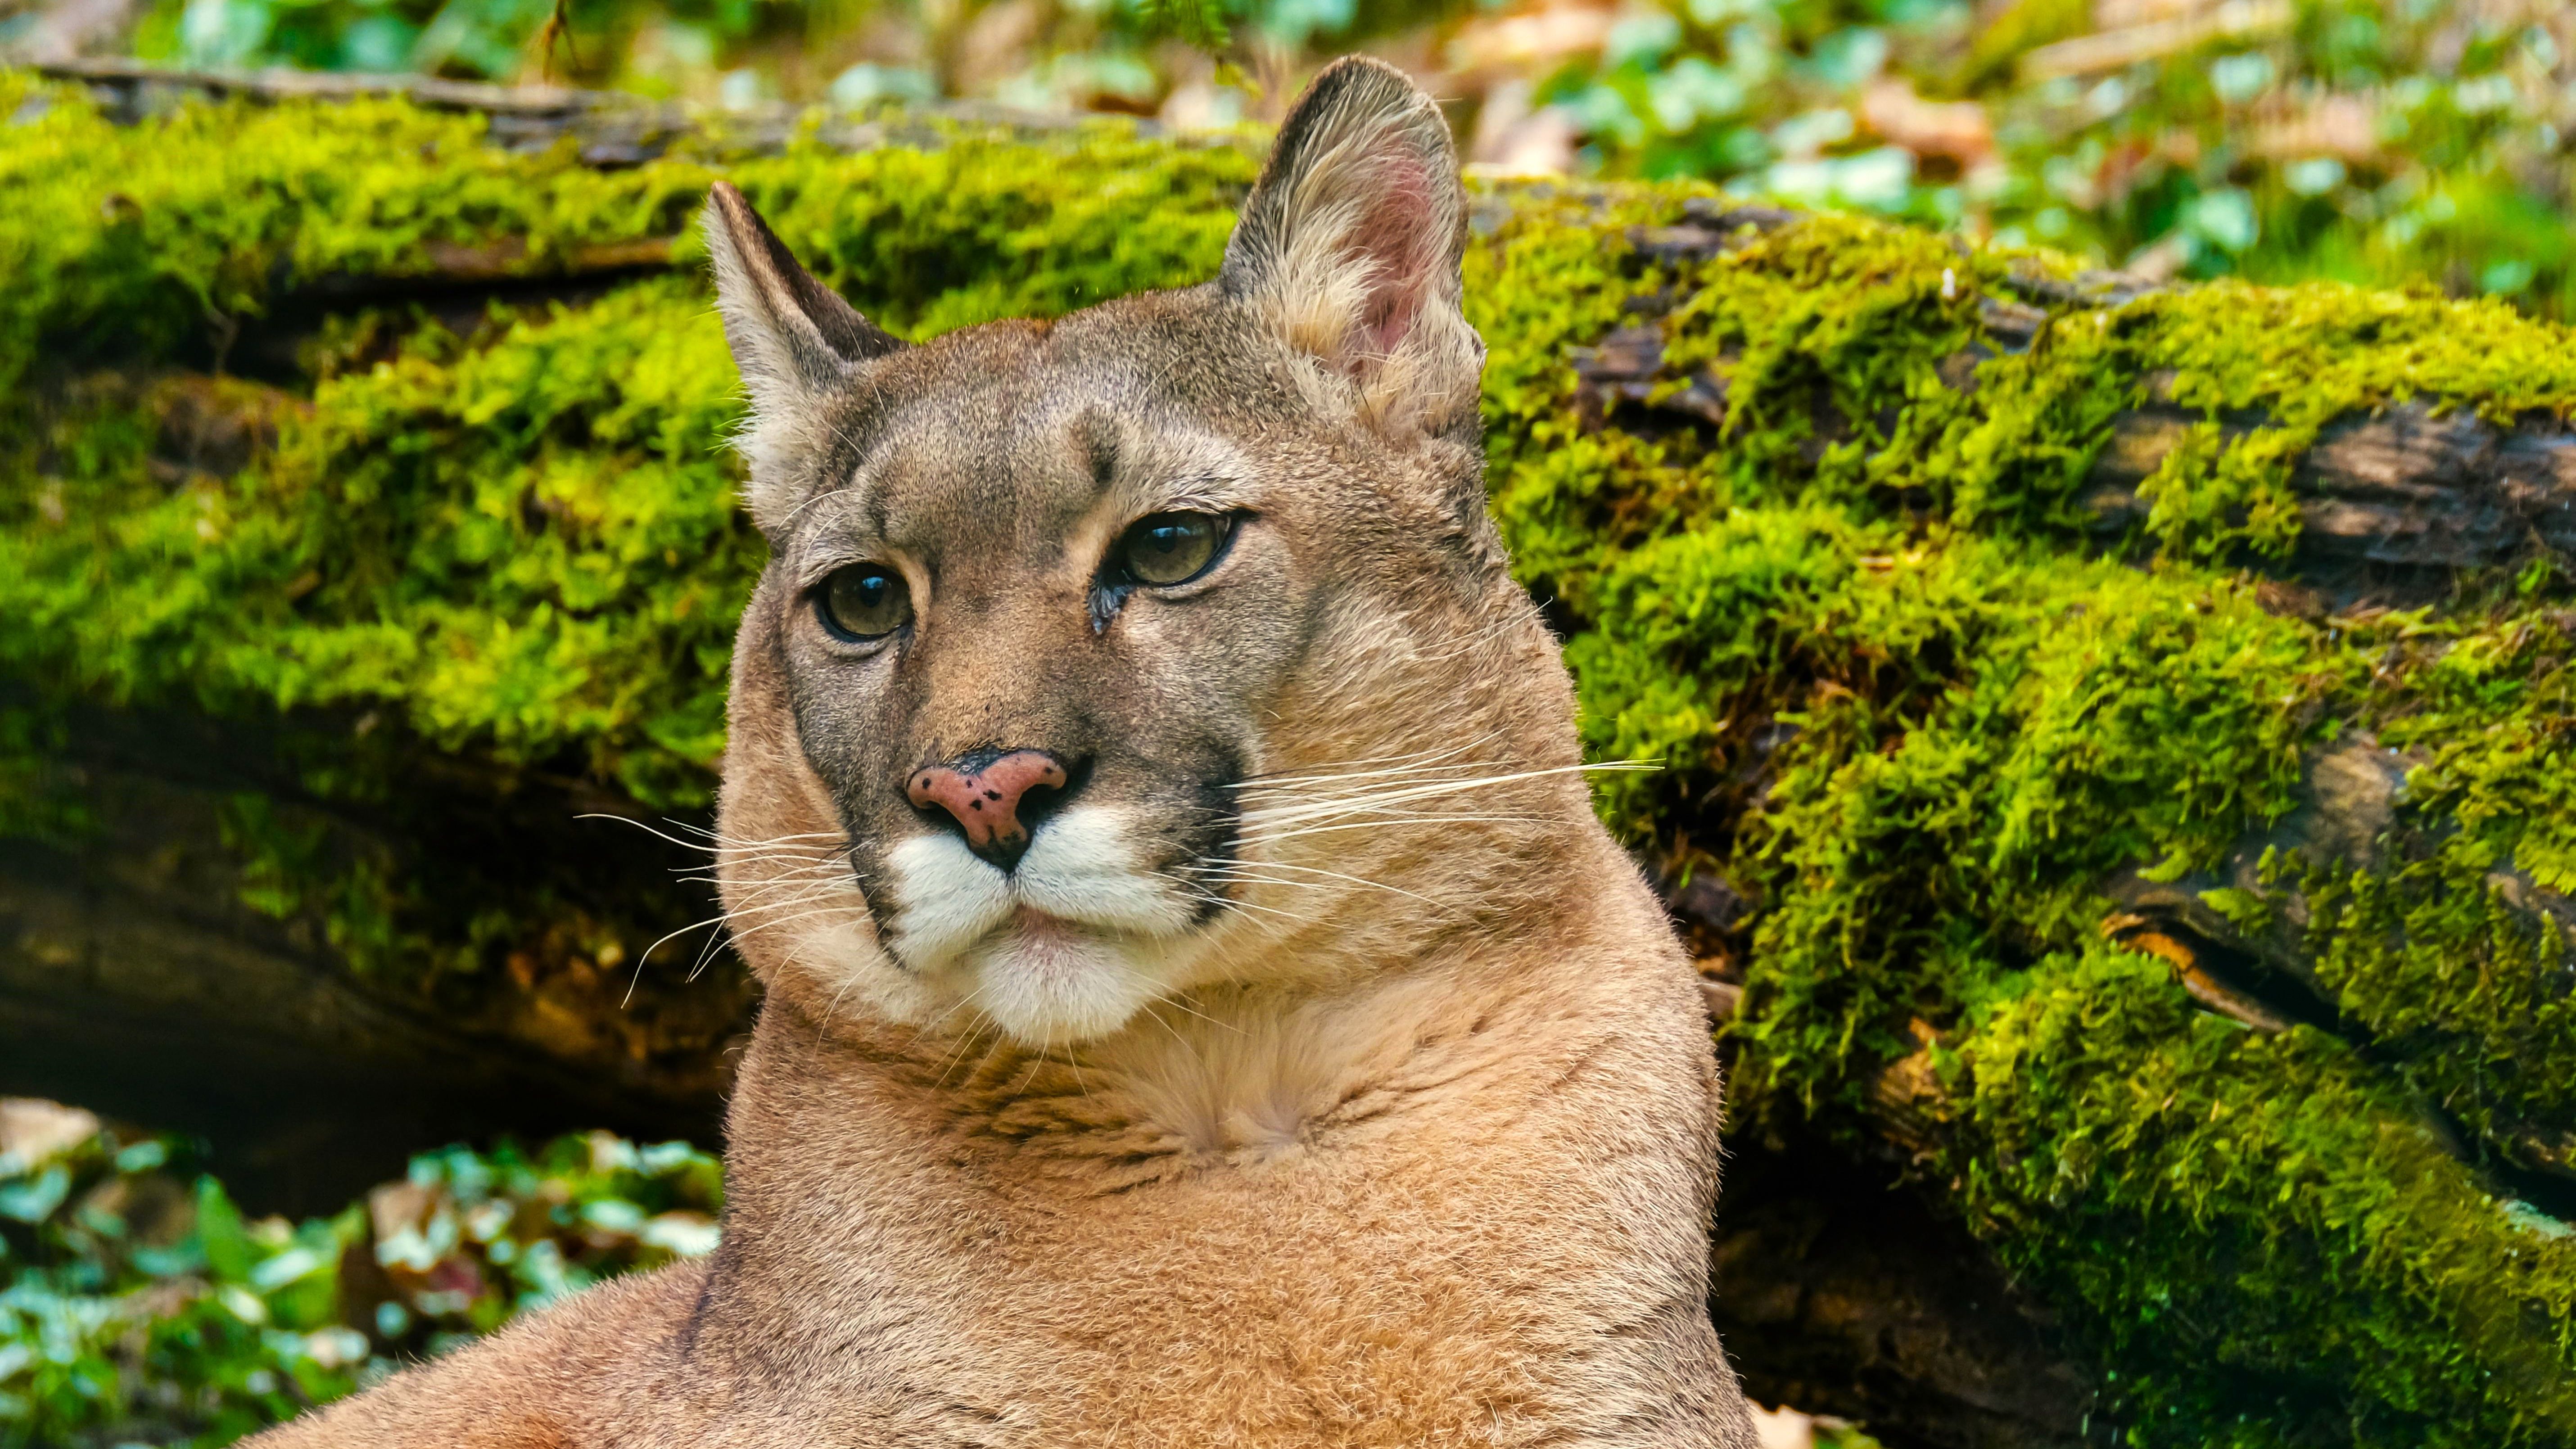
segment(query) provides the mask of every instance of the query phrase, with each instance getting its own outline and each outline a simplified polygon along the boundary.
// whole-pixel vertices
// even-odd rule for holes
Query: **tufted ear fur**
[[[1465,209],[1451,137],[1439,108],[1398,69],[1373,59],[1351,56],[1324,69],[1292,108],[1229,243],[1218,283],[1226,295],[1251,306],[1284,342],[1354,388],[1361,414],[1389,431],[1445,431],[1473,412],[1484,349],[1460,310]]]
[[[719,304],[730,347],[751,400],[752,416],[736,443],[751,467],[750,511],[762,528],[774,526],[793,506],[797,464],[820,446],[824,432],[823,409],[834,391],[859,364],[901,348],[900,341],[876,327],[805,269],[736,188],[721,180],[712,187],[702,224],[715,269]]]

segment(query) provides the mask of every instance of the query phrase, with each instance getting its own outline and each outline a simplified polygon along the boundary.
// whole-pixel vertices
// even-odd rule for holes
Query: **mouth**
[[[889,904],[884,941],[903,970],[930,983],[944,982],[1014,1036],[1034,1044],[1092,1037],[1114,1029],[1166,989],[1171,974],[1190,956],[1200,921],[1193,899],[1170,879],[1147,867],[1114,814],[1072,811],[1046,823],[1015,868],[1007,873],[976,856],[953,834],[922,835],[902,842],[885,854]]]
[[[1015,910],[1011,916],[994,934],[1013,933],[1029,945],[1056,946],[1069,942],[1077,936],[1091,933],[1092,929],[1082,922],[1051,914],[1032,906],[1022,905]]]
[[[1149,943],[1023,906],[962,957],[971,996],[986,1016],[1022,1042],[1040,1046],[1094,1038],[1116,1030],[1162,992],[1157,968],[1167,953]]]

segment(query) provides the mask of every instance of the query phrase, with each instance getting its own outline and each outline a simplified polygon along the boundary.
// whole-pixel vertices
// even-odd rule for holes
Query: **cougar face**
[[[1317,581],[1282,531],[1298,513],[1266,456],[1163,387],[1120,317],[1093,315],[1052,331],[985,331],[883,363],[874,418],[853,418],[848,482],[803,504],[780,540],[785,587],[771,592],[796,732],[852,843],[851,863],[893,964],[920,978],[962,973],[990,1013],[1017,1028],[1081,1037],[1116,1026],[1188,958],[1227,899],[1245,779],[1264,752],[1259,724],[1314,636]]]
[[[1393,830],[1339,842],[1332,801],[1372,777],[1421,782],[1534,763],[1496,747],[1514,661],[1526,660],[1555,721],[1534,736],[1568,757],[1560,672],[1530,608],[1505,575],[1482,498],[1475,395],[1482,350],[1457,309],[1463,206],[1439,112],[1396,71],[1360,61],[1328,71],[1288,121],[1212,284],[1111,302],[1051,323],[990,323],[909,348],[875,328],[809,275],[731,187],[717,186],[706,223],[729,337],[752,397],[749,505],[773,556],[741,629],[724,806],[722,879],[738,942],[775,989],[791,975],[824,989],[829,1008],[931,1023],[971,1012],[1033,1046],[1099,1037],[1174,991],[1282,969],[1282,941],[1303,940],[1300,962],[1325,962],[1346,891],[1436,892],[1436,832]]]

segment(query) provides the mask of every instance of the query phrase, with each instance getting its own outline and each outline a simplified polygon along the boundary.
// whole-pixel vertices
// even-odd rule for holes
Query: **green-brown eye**
[[[912,619],[912,607],[907,586],[900,574],[883,565],[861,564],[841,568],[827,577],[816,597],[817,616],[827,631],[845,643],[871,642],[889,635]]]
[[[1185,583],[1206,571],[1220,554],[1231,530],[1232,519],[1223,515],[1195,512],[1169,512],[1147,516],[1130,527],[1119,541],[1111,555],[1112,569],[1127,581],[1147,586],[1162,587]]]

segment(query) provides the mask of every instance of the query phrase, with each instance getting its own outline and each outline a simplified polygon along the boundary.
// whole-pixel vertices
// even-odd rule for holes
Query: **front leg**
[[[691,1262],[601,1285],[520,1320],[491,1337],[400,1373],[373,1389],[306,1414],[248,1441],[247,1449],[604,1449],[612,1444],[653,1442],[656,1399],[636,1387],[670,1364],[676,1332],[694,1309],[704,1278],[704,1265]]]

